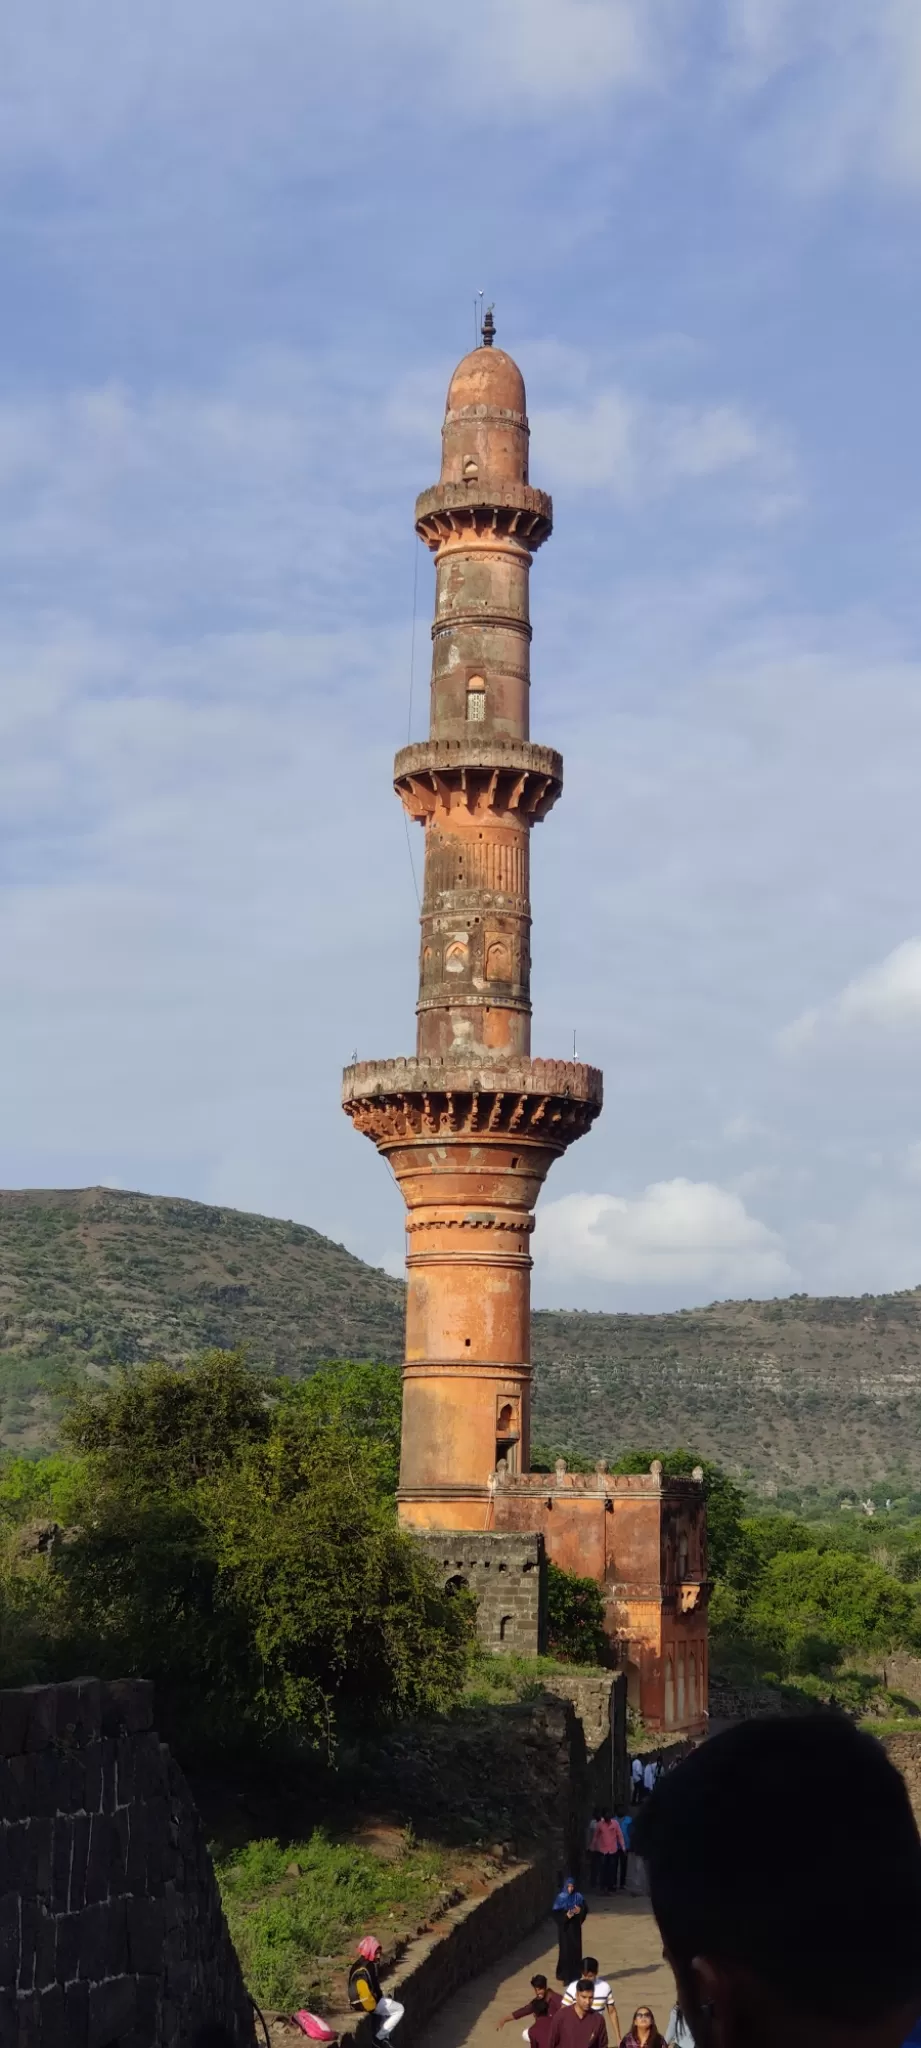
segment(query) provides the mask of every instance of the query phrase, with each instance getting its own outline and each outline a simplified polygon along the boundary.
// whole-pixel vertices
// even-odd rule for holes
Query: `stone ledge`
[[[101,1681],[91,1678],[82,1678],[55,1685],[39,1685],[0,1691],[0,1757],[35,1754],[58,1746],[82,1750],[101,1737],[148,1732],[153,1726],[153,1686],[144,1679]]]
[[[469,1062],[398,1057],[387,1060],[357,1062],[343,1072],[342,1097],[344,1103],[395,1095],[504,1095],[550,1097],[601,1107],[603,1088],[602,1071],[579,1062],[504,1057],[493,1062]]]
[[[407,2042],[417,2037],[434,2010],[517,1943],[544,1917],[549,1917],[549,1903],[557,1886],[560,1865],[560,1848],[556,1845],[512,1869],[482,1898],[464,1903],[450,1911],[435,1933],[413,1942],[400,1966],[384,1985],[385,1995],[394,1997],[406,2007],[403,2028]],[[371,2048],[374,2038],[373,2019],[371,2015],[341,2035],[342,2048],[354,2042],[356,2048]]]

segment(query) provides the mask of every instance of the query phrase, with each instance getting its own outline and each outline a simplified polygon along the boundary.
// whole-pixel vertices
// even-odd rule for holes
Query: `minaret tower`
[[[529,578],[533,553],[552,532],[552,501],[528,482],[528,428],[523,378],[511,358],[495,346],[492,313],[486,313],[482,345],[460,363],[450,383],[444,424],[441,480],[416,502],[416,531],[435,557],[436,589],[429,739],[397,753],[394,785],[409,815],[424,827],[425,848],[416,1057],[353,1065],[344,1074],[343,1104],[350,1117],[388,1159],[405,1198],[409,1247],[400,1511],[404,1524],[422,1529],[489,1529],[498,1468],[509,1477],[529,1470],[530,1241],[536,1199],[552,1161],[587,1130],[602,1106],[601,1074],[580,1063],[531,1059],[529,837],[562,791],[560,754],[530,740]]]

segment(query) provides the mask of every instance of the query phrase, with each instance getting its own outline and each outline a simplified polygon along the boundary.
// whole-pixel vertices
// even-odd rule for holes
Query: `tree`
[[[93,1485],[124,1487],[127,1482],[136,1498],[185,1490],[234,1461],[244,1446],[267,1439],[271,1429],[271,1405],[280,1392],[275,1376],[249,1368],[242,1353],[212,1349],[178,1368],[156,1361],[139,1368],[122,1368],[113,1385],[94,1392],[78,1391],[72,1399],[62,1423],[63,1438],[92,1461]]]
[[[881,1653],[913,1640],[917,1626],[917,1607],[911,1592],[877,1565],[853,1555],[831,1550],[806,1549],[774,1555],[765,1567],[748,1612],[749,1627],[765,1653],[774,1653],[779,1671],[822,1671],[838,1664],[845,1653]]]
[[[67,1432],[82,1451],[85,1478],[81,1524],[57,1561],[70,1612],[69,1666],[110,1673],[143,1673],[156,1681],[161,1721],[187,1748],[260,1739],[287,1728],[326,1733],[339,1720],[377,1720],[444,1707],[460,1690],[472,1645],[473,1603],[447,1596],[419,1546],[398,1528],[386,1473],[394,1442],[384,1389],[377,1407],[360,1379],[288,1393],[250,1373],[238,1355],[211,1352],[178,1374],[157,1363],[121,1376],[115,1387],[74,1405]],[[365,1432],[346,1426],[348,1402],[364,1401]]]
[[[547,1567],[547,1646],[550,1653],[566,1661],[589,1664],[609,1662],[609,1643],[604,1627],[604,1602],[601,1589],[594,1579],[567,1572],[550,1562]]]
[[[704,1495],[706,1499],[709,1571],[712,1577],[740,1587],[748,1584],[756,1573],[756,1560],[745,1525],[745,1497],[741,1489],[715,1464],[681,1448],[668,1451],[638,1450],[623,1452],[612,1468],[616,1473],[646,1473],[656,1458],[661,1462],[665,1476],[688,1476],[698,1467],[702,1469]]]
[[[399,1481],[402,1410],[402,1369],[395,1364],[342,1361],[323,1364],[291,1390],[287,1397],[292,1408],[324,1424],[336,1425],[374,1449],[381,1493],[395,1495]]]
[[[816,1532],[788,1513],[772,1512],[762,1515],[745,1517],[742,1522],[742,1529],[754,1553],[759,1570],[778,1554],[817,1549]]]

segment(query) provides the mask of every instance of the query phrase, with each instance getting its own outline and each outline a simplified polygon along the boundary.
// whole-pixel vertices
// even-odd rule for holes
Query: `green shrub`
[[[567,1662],[595,1665],[609,1661],[609,1646],[604,1627],[604,1603],[602,1591],[595,1580],[567,1572],[550,1563],[547,1567],[547,1647],[552,1654]]]
[[[103,1676],[143,1673],[156,1683],[160,1729],[187,1753],[243,1745],[291,1731],[331,1744],[341,1723],[364,1723],[441,1710],[453,1704],[464,1682],[472,1646],[474,1607],[470,1596],[449,1597],[419,1545],[398,1526],[389,1480],[393,1420],[384,1415],[378,1435],[367,1402],[362,1428],[349,1428],[341,1399],[327,1386],[311,1397],[289,1396],[247,1369],[240,1355],[210,1352],[178,1373],[157,1362],[120,1375],[112,1387],[74,1401],[65,1428],[81,1455],[75,1528],[52,1565],[66,1626],[54,1646],[54,1676],[92,1668]]]

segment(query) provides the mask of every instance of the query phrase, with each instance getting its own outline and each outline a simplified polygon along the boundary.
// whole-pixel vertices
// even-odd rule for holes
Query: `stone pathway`
[[[497,2021],[514,2008],[523,2005],[531,1996],[530,1975],[543,1970],[554,1989],[557,1949],[554,1924],[549,1917],[498,1964],[482,1973],[442,2006],[418,2038],[418,2048],[500,2048],[522,2048],[521,2037],[525,2022],[513,2022],[497,2034]],[[649,2003],[662,2032],[674,1999],[674,1980],[662,1957],[661,1940],[647,1898],[625,1894],[609,1901],[590,1894],[591,1911],[585,1926],[585,1943],[588,1953],[598,1957],[602,1974],[611,1980],[623,2034],[628,2030],[636,2006]],[[609,2035],[613,2045],[613,2026],[609,2020]]]

